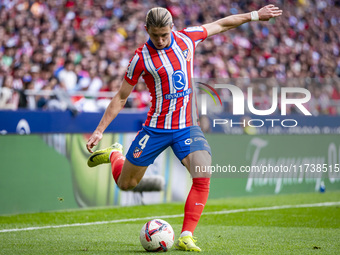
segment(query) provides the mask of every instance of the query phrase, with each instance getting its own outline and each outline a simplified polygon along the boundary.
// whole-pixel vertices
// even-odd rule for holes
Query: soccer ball
[[[164,252],[171,248],[174,242],[174,232],[170,224],[163,220],[159,219],[155,219],[146,223],[142,228],[140,234],[140,241],[145,250],[152,252],[162,251]]]

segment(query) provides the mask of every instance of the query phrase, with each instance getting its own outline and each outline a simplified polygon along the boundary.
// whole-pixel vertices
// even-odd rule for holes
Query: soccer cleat
[[[101,164],[106,163],[110,163],[110,153],[113,151],[118,151],[122,153],[123,152],[123,148],[121,144],[117,143],[115,143],[109,147],[105,149],[95,151],[89,158],[87,162],[88,166],[90,167],[94,167]]]
[[[191,236],[183,236],[185,237],[180,237],[176,243],[175,246],[176,249],[186,251],[192,251],[201,252],[201,250],[195,243],[197,242],[196,238],[195,238]]]
[[[157,175],[153,175],[151,176],[144,176],[139,183],[132,191],[136,192],[155,191],[162,191],[165,184],[165,182],[163,176]]]

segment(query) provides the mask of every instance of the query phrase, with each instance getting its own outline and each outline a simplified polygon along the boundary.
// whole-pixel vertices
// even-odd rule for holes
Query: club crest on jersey
[[[139,158],[143,151],[137,147],[136,147],[133,153],[133,157],[135,158]]]
[[[186,61],[190,61],[191,59],[191,53],[189,49],[185,49],[187,50],[182,51],[183,56],[185,57]]]

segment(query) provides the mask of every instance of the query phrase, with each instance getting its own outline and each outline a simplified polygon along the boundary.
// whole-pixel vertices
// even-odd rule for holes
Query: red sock
[[[121,173],[125,159],[125,158],[122,154],[122,153],[118,151],[115,151],[111,153],[110,158],[112,170],[112,174],[114,179],[116,183],[118,183],[118,179]]]
[[[197,225],[206,203],[209,195],[210,178],[193,178],[193,183],[185,204],[184,211],[185,211],[184,215],[184,219],[182,231],[189,231],[193,233]]]

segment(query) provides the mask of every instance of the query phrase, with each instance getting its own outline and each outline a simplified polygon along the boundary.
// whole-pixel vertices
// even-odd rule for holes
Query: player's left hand
[[[89,139],[86,145],[87,150],[91,153],[93,153],[92,148],[98,144],[101,139],[102,139],[103,135],[102,133],[96,130],[94,132]]]
[[[282,15],[282,10],[281,10],[277,7],[271,4],[263,7],[259,10],[258,9],[259,20],[263,21],[267,21],[271,18],[277,17]]]

